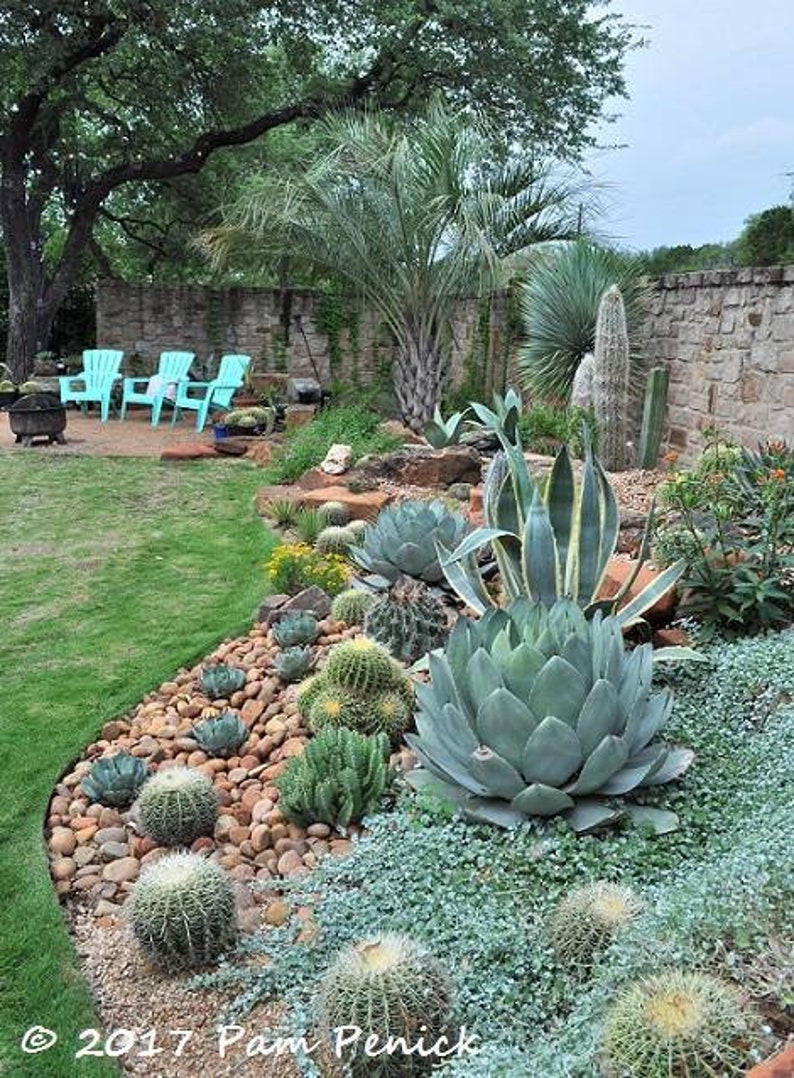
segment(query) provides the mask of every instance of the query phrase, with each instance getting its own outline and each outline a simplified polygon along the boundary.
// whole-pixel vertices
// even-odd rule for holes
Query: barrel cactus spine
[[[330,651],[324,670],[324,676],[332,683],[356,693],[372,695],[393,687],[395,674],[391,658],[386,650],[367,637],[364,636],[335,645]]]
[[[593,402],[596,418],[602,462],[607,470],[620,471],[626,467],[629,378],[629,342],[623,298],[618,286],[611,286],[604,294],[600,302],[596,324],[593,377]]]
[[[447,620],[443,606],[426,587],[408,578],[397,583],[388,596],[381,598],[367,612],[364,624],[365,632],[372,638],[386,647],[393,656],[405,662],[412,662],[441,644],[446,632]]]
[[[234,943],[237,935],[235,894],[232,883],[220,867],[199,855],[180,852],[167,855],[145,869],[135,886],[130,901],[129,916],[132,930],[141,948],[153,961],[167,969],[192,968],[209,964]]]
[[[217,817],[218,799],[214,785],[208,777],[199,771],[183,767],[174,767],[160,771],[149,780],[143,788],[137,802],[142,827],[145,834],[162,846],[188,846],[198,838],[212,834]]]
[[[629,889],[602,880],[575,889],[561,899],[550,915],[547,925],[548,938],[560,962],[576,971],[583,971],[589,968],[596,957],[628,923],[636,917],[642,907],[639,898]]]

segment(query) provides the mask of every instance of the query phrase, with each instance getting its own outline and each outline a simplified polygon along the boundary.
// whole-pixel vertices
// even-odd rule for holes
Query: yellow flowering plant
[[[292,595],[307,587],[314,585],[334,596],[347,587],[350,570],[344,558],[335,554],[321,554],[304,542],[279,545],[271,554],[265,563],[265,569],[269,584],[274,591]]]

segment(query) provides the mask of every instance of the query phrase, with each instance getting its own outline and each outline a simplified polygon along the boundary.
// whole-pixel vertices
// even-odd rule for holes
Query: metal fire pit
[[[25,446],[32,446],[34,438],[47,438],[49,444],[56,442],[64,445],[66,441],[64,433],[67,421],[66,409],[58,397],[48,393],[27,394],[6,408],[12,433],[16,435],[16,443]]]

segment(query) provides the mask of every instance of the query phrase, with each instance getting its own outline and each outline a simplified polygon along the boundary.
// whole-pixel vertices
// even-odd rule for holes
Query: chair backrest
[[[191,352],[175,351],[171,352],[161,352],[157,376],[165,382],[175,382],[188,377],[190,369],[195,359],[195,353]]]
[[[251,356],[239,354],[229,354],[222,356],[217,374],[212,384],[220,388],[214,388],[212,392],[212,402],[225,407],[229,405],[235,390],[243,385],[244,377],[251,362]]]
[[[112,378],[120,373],[120,369],[124,354],[122,350],[93,349],[83,351],[83,372],[87,383],[100,384]]]

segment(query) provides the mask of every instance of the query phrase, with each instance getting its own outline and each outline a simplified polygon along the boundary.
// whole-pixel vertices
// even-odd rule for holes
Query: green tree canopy
[[[391,110],[411,110],[436,87],[462,108],[478,107],[497,120],[504,143],[520,138],[561,156],[574,156],[591,141],[591,122],[600,116],[606,98],[625,93],[622,66],[625,51],[637,44],[633,29],[599,0],[326,0],[266,0],[8,0],[0,20],[0,219],[6,251],[9,292],[8,359],[18,378],[28,372],[32,355],[44,346],[54,317],[79,272],[102,214],[137,218],[136,197],[111,205],[117,191],[130,185],[164,183],[199,173],[219,150],[243,146],[286,124],[366,101]]]

